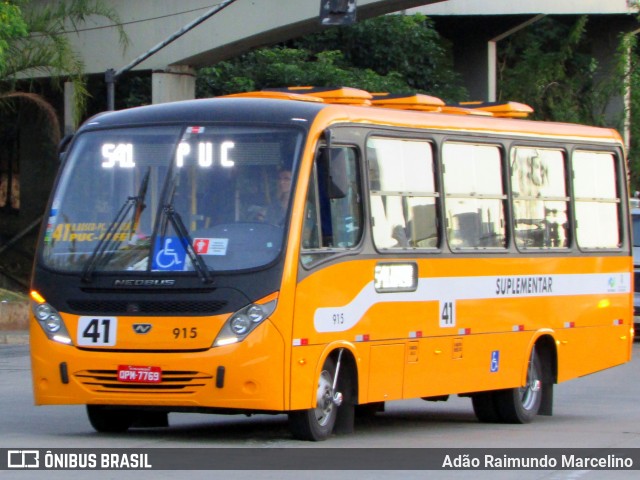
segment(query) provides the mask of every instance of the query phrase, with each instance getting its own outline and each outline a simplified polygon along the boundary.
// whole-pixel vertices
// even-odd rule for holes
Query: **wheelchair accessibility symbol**
[[[152,269],[158,271],[182,271],[185,267],[186,252],[178,238],[174,237],[165,237],[156,239],[156,246],[155,250],[156,254],[154,255]]]
[[[499,371],[499,362],[500,352],[498,351],[492,351],[491,356],[491,363],[490,370],[493,374],[494,373]]]

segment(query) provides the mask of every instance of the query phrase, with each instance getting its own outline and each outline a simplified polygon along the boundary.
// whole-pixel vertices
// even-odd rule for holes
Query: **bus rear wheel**
[[[116,408],[99,405],[87,405],[87,415],[92,426],[97,432],[104,433],[121,433],[127,431],[131,426],[135,419],[132,411],[124,408]]]
[[[522,387],[495,392],[494,402],[501,420],[505,423],[530,423],[539,412],[542,401],[544,384],[542,381],[542,366],[539,358],[534,349],[529,360],[526,384]]]
[[[334,401],[333,381],[335,374],[335,362],[328,357],[318,378],[316,394],[316,406],[307,410],[295,411],[289,413],[289,426],[294,437],[301,440],[320,441],[327,439],[333,431],[337,416],[338,407]]]

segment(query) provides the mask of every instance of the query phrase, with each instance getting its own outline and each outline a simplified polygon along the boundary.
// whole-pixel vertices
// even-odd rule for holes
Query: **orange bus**
[[[403,399],[445,400],[450,394],[469,397],[480,422],[529,423],[537,414],[552,415],[553,385],[630,361],[633,338],[631,241],[624,155],[620,135],[609,129],[525,120],[529,107],[516,103],[452,106],[427,95],[383,95],[350,88],[306,88],[263,91],[220,98],[163,104],[101,114],[84,123],[66,149],[41,233],[32,280],[31,354],[35,404],[85,404],[91,425],[99,432],[124,431],[131,427],[167,425],[169,412],[288,414],[293,437],[314,440],[353,430],[355,413],[372,414],[384,409],[384,402]]]

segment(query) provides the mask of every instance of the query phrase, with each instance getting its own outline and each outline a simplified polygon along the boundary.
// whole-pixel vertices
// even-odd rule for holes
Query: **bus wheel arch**
[[[321,441],[326,439],[333,433],[352,433],[354,428],[354,406],[357,401],[358,395],[357,367],[355,357],[349,348],[339,347],[333,350],[326,356],[322,367],[316,375],[317,381],[317,387],[315,391],[315,407],[308,409],[289,412],[289,426],[294,437],[302,440]],[[335,379],[335,389],[332,387]]]
[[[505,423],[530,423],[537,414],[552,415],[553,385],[557,377],[557,357],[555,347],[555,342],[550,335],[545,334],[536,339],[524,367],[524,379],[523,386],[495,392],[494,404],[501,421]]]
[[[520,423],[529,423],[537,415],[552,415],[553,397],[553,386],[557,381],[557,354],[555,341],[548,333],[536,339],[530,350],[529,356],[524,369],[524,385],[520,387],[494,391],[480,392],[472,396],[472,401],[475,414],[481,422]]]

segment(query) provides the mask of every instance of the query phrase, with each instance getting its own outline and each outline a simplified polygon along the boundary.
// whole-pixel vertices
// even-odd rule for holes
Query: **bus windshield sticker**
[[[185,270],[186,252],[179,238],[175,237],[165,237],[156,239],[155,252],[153,259],[152,269],[155,271],[181,271]]]
[[[212,255],[225,256],[227,253],[229,239],[225,238],[195,238],[193,241],[193,246],[196,253],[200,255]]]

